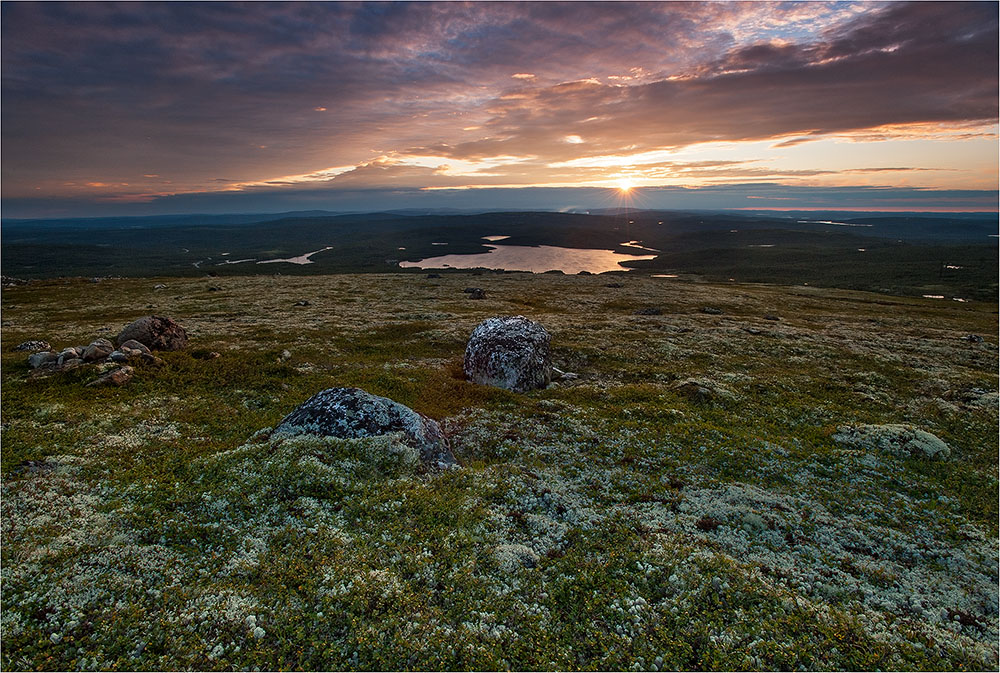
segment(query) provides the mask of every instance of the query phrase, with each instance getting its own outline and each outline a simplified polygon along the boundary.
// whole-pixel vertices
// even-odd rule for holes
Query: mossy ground
[[[3,291],[3,532],[3,669],[839,669],[997,669],[997,407],[955,392],[997,388],[997,305],[900,298],[800,287],[704,284],[635,276],[446,275],[440,279],[395,275],[38,282]],[[281,442],[261,434],[311,394],[330,386],[356,386],[392,398],[442,422],[462,469],[430,474],[381,456],[382,440]],[[33,381],[16,343],[41,337],[59,348],[111,334],[149,312],[172,317],[189,329],[189,350],[163,354],[163,366],[137,367],[134,380],[121,390],[84,387],[95,374],[85,370]],[[522,395],[467,383],[460,370],[466,338],[480,319],[522,313],[550,329],[556,365],[580,378]],[[932,463],[840,447],[830,437],[844,423],[909,423],[938,435],[953,448],[950,460]],[[526,546],[539,560],[511,570],[497,552],[504,545]],[[712,401],[692,401],[674,386],[693,377],[719,391]],[[461,292],[468,284],[485,288],[488,298],[477,302]],[[633,315],[652,306],[663,315]]]

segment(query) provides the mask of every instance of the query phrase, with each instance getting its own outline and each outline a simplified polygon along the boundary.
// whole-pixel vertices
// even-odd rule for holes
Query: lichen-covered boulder
[[[130,340],[135,340],[153,350],[159,350],[170,351],[183,349],[187,343],[187,334],[183,327],[171,319],[166,317],[152,315],[140,318],[124,328],[117,337],[117,343],[120,347]]]
[[[840,427],[833,437],[835,442],[853,448],[874,448],[901,456],[912,456],[936,459],[944,459],[950,456],[950,448],[944,441],[932,434],[908,425],[898,424],[887,424],[885,425],[861,425]]]
[[[552,366],[550,360],[550,336],[543,326],[522,316],[491,317],[479,324],[471,334],[466,349],[463,369],[467,378],[475,383],[499,387],[518,392],[547,387],[552,377]]]
[[[422,462],[427,465],[443,467],[452,465],[456,462],[437,422],[418,413],[409,408],[390,399],[373,395],[357,388],[330,388],[314,395],[283,419],[274,432],[292,435],[305,434],[351,439],[401,433],[403,442],[419,450]]]

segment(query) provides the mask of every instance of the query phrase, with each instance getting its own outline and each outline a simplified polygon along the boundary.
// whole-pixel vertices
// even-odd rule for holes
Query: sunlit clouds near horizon
[[[627,186],[653,208],[794,208],[916,210],[996,210],[998,174],[998,7],[992,2],[611,3],[481,3],[127,3],[3,3],[2,211],[8,217],[406,207],[558,208],[599,205],[600,192]]]

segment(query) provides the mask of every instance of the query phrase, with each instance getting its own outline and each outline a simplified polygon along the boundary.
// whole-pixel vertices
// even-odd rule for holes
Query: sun
[[[634,186],[631,180],[627,178],[622,178],[617,181],[617,185],[620,192],[624,194],[628,194],[632,190]]]

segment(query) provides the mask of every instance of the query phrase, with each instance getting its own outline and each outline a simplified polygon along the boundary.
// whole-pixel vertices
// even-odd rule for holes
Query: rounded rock
[[[81,357],[84,361],[91,362],[106,359],[115,349],[114,345],[108,340],[103,338],[99,338],[91,342],[84,350]]]
[[[140,318],[127,326],[120,332],[117,338],[117,344],[123,345],[130,340],[134,340],[153,350],[159,350],[170,351],[183,349],[187,343],[187,334],[183,327],[171,319],[166,317],[152,315]]]
[[[550,336],[543,326],[522,316],[491,317],[479,324],[471,334],[466,349],[463,368],[467,378],[475,383],[503,388],[516,392],[525,392],[533,389],[546,387],[552,379],[552,366],[550,360]]]
[[[866,448],[871,446],[892,454],[902,456],[913,456],[934,459],[947,459],[951,452],[950,448],[943,440],[928,432],[903,424],[886,424],[884,425],[860,425],[839,427],[837,433],[832,437],[835,442],[853,448]]]
[[[437,422],[420,414],[405,406],[387,398],[373,395],[357,388],[331,388],[322,391],[307,400],[282,420],[275,429],[275,433],[296,434],[308,434],[350,439],[384,435],[397,432],[402,433],[404,443],[420,451],[423,464],[450,466],[456,462]]]

